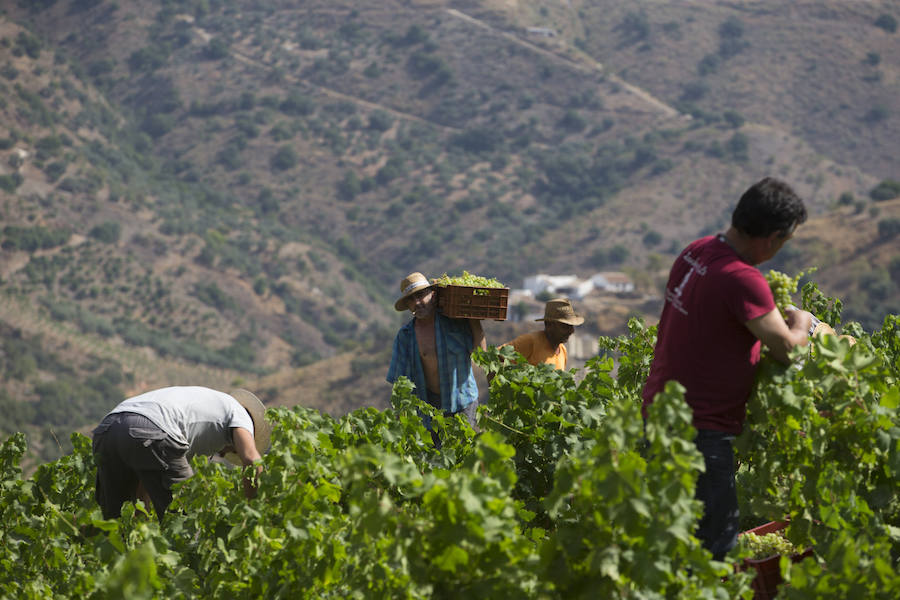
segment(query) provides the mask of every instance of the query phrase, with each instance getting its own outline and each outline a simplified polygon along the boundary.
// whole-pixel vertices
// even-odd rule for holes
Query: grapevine
[[[682,386],[671,381],[642,416],[639,397],[655,344],[655,330],[632,318],[628,336],[599,340],[604,352],[587,362],[583,375],[515,362],[511,347],[475,351],[473,361],[492,377],[477,434],[460,416],[446,417],[421,401],[406,377],[394,383],[390,409],[363,408],[338,418],[307,407],[271,407],[266,414],[273,425],[272,448],[264,457],[255,500],[240,494],[242,471],[194,457],[195,476],[177,486],[170,511],[160,524],[144,506],[126,502],[120,519],[104,520],[94,498],[95,466],[89,437],[72,434],[73,452],[25,477],[19,464],[27,445],[21,433],[0,444],[0,598],[97,597],[186,598],[234,597],[361,598],[659,598],[700,599],[750,597],[755,569],[714,562],[694,534],[703,507],[695,500],[696,480],[705,462],[693,443],[696,432]],[[787,554],[792,560],[776,560],[785,582],[778,590],[778,598],[900,598],[900,502],[900,393],[897,370],[900,359],[900,316],[890,314],[880,332],[859,331],[856,345],[825,335],[812,340],[818,351],[795,368],[762,360],[743,433],[735,442],[741,522],[789,521],[783,536],[740,535],[741,547],[726,556],[726,564],[753,555]],[[428,412],[444,443],[439,451],[422,423],[421,413]],[[823,296],[820,306],[838,305]]]
[[[494,278],[490,278],[476,275],[464,270],[462,276],[449,276],[446,272],[440,277],[432,279],[433,284],[443,287],[450,285],[477,287],[500,288],[506,287],[501,282]]]

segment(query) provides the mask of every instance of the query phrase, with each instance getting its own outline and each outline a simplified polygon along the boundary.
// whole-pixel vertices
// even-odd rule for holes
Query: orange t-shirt
[[[543,330],[520,335],[506,345],[512,345],[516,351],[523,355],[530,364],[535,365],[542,363],[552,364],[557,370],[565,370],[567,362],[567,351],[565,345],[561,343],[552,348]]]

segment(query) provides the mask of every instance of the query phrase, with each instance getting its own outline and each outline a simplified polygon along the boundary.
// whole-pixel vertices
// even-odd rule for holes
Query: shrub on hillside
[[[877,226],[879,238],[883,240],[890,239],[900,235],[900,218],[888,218],[879,221]]]
[[[362,192],[362,182],[354,170],[348,170],[337,185],[338,197],[345,201],[352,201],[358,194]]]
[[[874,21],[874,25],[890,33],[895,33],[897,29],[898,23],[896,18],[891,15],[887,14],[882,14]]]
[[[47,249],[60,246],[66,243],[72,234],[66,229],[50,229],[41,225],[30,227],[10,226],[4,227],[0,245],[5,250],[22,250],[30,252],[40,249]]]
[[[642,241],[645,246],[649,248],[653,247],[659,244],[663,240],[662,235],[658,232],[654,230],[650,230],[643,236]]]
[[[38,151],[38,157],[42,159],[52,156],[58,156],[63,146],[62,139],[56,135],[50,135],[40,138],[35,142],[35,146]]]
[[[650,23],[647,15],[645,11],[642,10],[638,11],[629,11],[625,16],[617,28],[621,33],[626,44],[642,41],[649,37],[650,31]]]
[[[48,182],[52,183],[57,181],[66,171],[67,165],[65,161],[55,161],[46,165],[43,170]]]
[[[140,49],[132,53],[128,59],[128,66],[134,72],[151,72],[163,66],[168,59],[169,55],[168,49],[162,45],[156,46],[148,46]]]
[[[141,126],[142,131],[154,138],[158,138],[164,135],[174,128],[175,120],[171,115],[163,114],[153,114],[144,120]]]
[[[368,129],[380,132],[388,131],[393,124],[393,119],[390,114],[382,110],[374,110],[369,116]]]
[[[225,58],[229,55],[229,47],[227,42],[220,37],[213,37],[204,50],[203,57],[209,60],[219,60]]]
[[[40,39],[34,35],[28,33],[24,31],[20,31],[16,39],[16,44],[13,49],[13,56],[21,56],[26,53],[30,58],[35,59],[39,58],[42,46]]]
[[[887,119],[890,115],[890,111],[887,106],[879,104],[870,108],[862,118],[867,124],[873,125],[881,122]]]
[[[565,131],[572,133],[577,133],[583,131],[587,125],[586,119],[579,114],[576,110],[570,109],[565,112],[562,118],[558,121],[557,126]]]
[[[717,71],[722,60],[718,56],[711,54],[707,54],[702,58],[698,64],[698,74],[701,76],[705,76],[713,73]]]
[[[376,173],[375,180],[380,185],[384,185],[393,180],[405,174],[405,161],[401,158],[397,156],[391,156],[383,167]]]
[[[199,300],[205,304],[221,311],[228,309],[236,309],[237,305],[236,301],[225,293],[215,282],[210,283],[196,284],[193,289],[193,295]]]
[[[298,116],[306,116],[312,114],[315,109],[315,103],[307,96],[297,93],[290,93],[278,106],[279,110],[287,115]]]
[[[20,173],[16,172],[17,173],[0,175],[0,189],[10,194],[14,193],[17,188],[24,182],[24,178]]]
[[[89,235],[93,238],[104,243],[113,244],[119,241],[121,230],[121,226],[118,222],[108,221],[95,226],[90,230]]]
[[[882,201],[889,200],[900,197],[900,181],[887,179],[878,184],[871,190],[869,194],[872,199],[876,201]]]
[[[451,137],[451,144],[461,148],[467,152],[478,153],[492,152],[500,147],[503,142],[503,133],[491,127],[479,127],[468,129]]]
[[[288,145],[284,145],[271,157],[270,164],[273,169],[280,171],[288,170],[294,168],[299,163],[299,156],[292,146]]]

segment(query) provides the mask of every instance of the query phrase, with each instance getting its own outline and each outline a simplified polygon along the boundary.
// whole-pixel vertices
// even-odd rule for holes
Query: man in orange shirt
[[[552,364],[557,370],[565,370],[567,363],[567,352],[565,344],[574,331],[574,327],[580,325],[584,322],[584,318],[576,314],[570,300],[561,298],[551,300],[546,303],[544,317],[536,321],[544,321],[544,330],[532,332],[521,335],[504,345],[512,345],[515,350],[524,356],[530,364],[535,365],[542,363]]]

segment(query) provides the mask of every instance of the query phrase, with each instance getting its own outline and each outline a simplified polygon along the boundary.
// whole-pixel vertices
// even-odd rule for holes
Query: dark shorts
[[[146,417],[133,413],[116,413],[107,416],[93,432],[93,450],[97,464],[96,489],[96,498],[105,519],[116,518],[121,515],[121,507],[124,502],[137,500],[138,483],[142,484],[150,498],[159,520],[161,520],[172,499],[171,486],[186,479],[194,473],[186,457],[188,446],[175,441]]]

